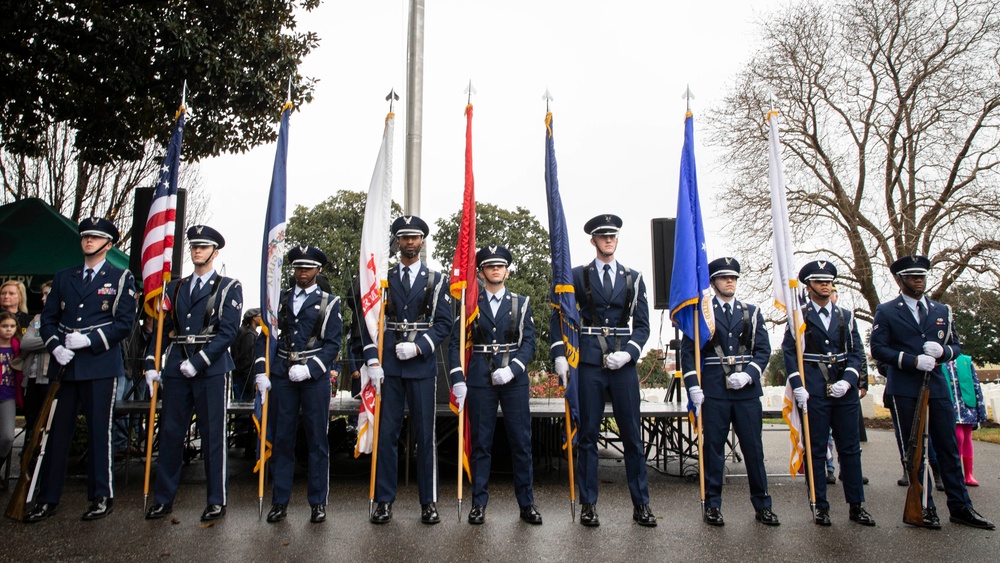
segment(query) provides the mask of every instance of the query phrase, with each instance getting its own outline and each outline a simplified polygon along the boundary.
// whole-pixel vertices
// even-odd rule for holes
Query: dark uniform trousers
[[[269,423],[273,424],[273,433],[269,433],[273,446],[271,462],[273,474],[272,504],[289,504],[295,467],[295,448],[300,412],[308,450],[308,475],[307,498],[310,505],[327,505],[329,489],[329,432],[331,385],[329,371],[334,368],[340,351],[343,329],[339,298],[325,293],[327,307],[323,309],[324,293],[316,287],[306,295],[297,313],[294,311],[294,288],[285,291],[281,298],[278,316],[281,333],[278,352],[272,357],[270,365]],[[310,377],[302,382],[293,382],[288,379],[290,353],[304,353],[308,358],[294,361],[308,368]],[[255,345],[255,369],[258,374],[264,373],[265,347],[269,339],[261,333]]]
[[[51,291],[41,316],[40,333],[50,353],[64,343],[67,331],[78,331],[91,339],[91,347],[74,350],[75,357],[64,367],[51,358],[48,371],[50,381],[60,381],[54,418],[39,475],[39,484],[36,503],[58,504],[63,491],[70,448],[79,414],[85,415],[87,430],[87,500],[103,497],[113,498],[112,417],[115,401],[117,379],[125,374],[120,343],[131,333],[136,314],[135,283],[132,275],[105,262],[89,285],[83,285],[83,266],[63,270],[55,274]],[[39,413],[43,417],[48,417],[48,413]]]
[[[616,371],[602,368],[603,349],[597,335],[580,334],[579,388],[580,414],[577,480],[582,504],[596,504],[598,499],[599,473],[598,440],[605,407],[605,397],[609,396],[623,446],[627,480],[633,505],[649,505],[648,483],[640,420],[640,394],[636,364],[649,334],[648,309],[645,286],[640,273],[631,270],[632,288],[627,288],[626,269],[619,263],[610,300],[605,297],[601,278],[593,262],[587,265],[575,267],[573,271],[574,288],[581,315],[581,324],[586,327],[617,327],[626,309],[631,321],[631,335],[605,338],[610,351],[626,351],[633,360]],[[550,323],[553,357],[564,355],[557,315],[553,314]]]
[[[469,457],[474,505],[486,507],[489,499],[488,485],[491,471],[492,451],[499,406],[503,412],[503,419],[510,447],[516,500],[521,508],[534,505],[533,482],[533,462],[531,448],[530,390],[527,364],[534,355],[536,344],[531,308],[527,297],[518,296],[517,324],[522,328],[511,330],[513,295],[506,290],[494,318],[487,291],[481,290],[479,296],[479,317],[473,330],[473,344],[497,345],[518,344],[517,350],[509,353],[473,352],[465,379],[468,386],[466,406],[468,410],[472,448]],[[460,358],[460,331],[465,329],[456,322],[450,348],[450,359],[452,383],[462,381]],[[491,368],[502,367],[505,355],[514,378],[504,385],[493,385]],[[513,336],[513,342],[508,342],[508,336]]]
[[[423,263],[408,292],[403,288],[398,264],[388,271],[388,297],[391,309],[386,315],[386,322],[416,322],[424,313],[422,303],[429,303],[430,313],[420,323],[433,322],[433,326],[419,330],[399,330],[387,327],[381,345],[383,352],[381,360],[385,378],[382,384],[376,476],[376,502],[395,502],[398,485],[398,465],[399,443],[404,415],[404,407],[408,406],[410,422],[415,430],[419,500],[421,504],[436,502],[438,486],[436,441],[435,437],[437,357],[436,350],[452,331],[454,321],[446,276],[432,273]],[[412,341],[421,352],[415,357],[407,360],[399,360],[395,354],[396,343]],[[378,345],[372,342],[367,330],[361,333],[366,363],[378,359]],[[425,291],[431,294],[425,300]]]
[[[806,354],[840,355],[844,359],[828,368],[831,384],[842,379],[851,385],[844,397],[836,398],[826,396],[827,383],[818,362],[806,360],[804,364],[805,373],[799,377],[794,336],[786,329],[782,348],[785,366],[794,389],[805,385],[809,394],[808,409],[812,466],[817,509],[828,510],[825,460],[831,432],[837,449],[846,503],[864,503],[860,439],[858,422],[860,403],[857,386],[863,358],[863,347],[853,315],[848,311],[831,304],[829,328],[825,328],[819,315],[811,302],[804,307]],[[841,318],[847,324],[841,329]]]
[[[927,315],[923,325],[919,327],[903,296],[877,306],[871,337],[871,350],[875,359],[885,364],[887,381],[886,393],[891,394],[895,424],[903,451],[908,447],[915,411],[924,373],[915,369],[916,356],[923,353],[922,349],[924,342],[933,341],[942,345],[945,354],[938,361],[943,363],[957,358],[961,351],[950,308],[943,304],[927,299]],[[929,383],[929,434],[947,497],[947,504],[950,511],[972,506],[965,484],[955,436],[955,415],[946,380],[939,367],[932,371]],[[928,495],[928,506],[935,506],[932,494],[934,488],[933,483],[925,489]],[[921,463],[920,477],[923,482],[923,459]]]
[[[760,381],[763,367],[767,365],[771,349],[763,317],[756,306],[733,300],[731,319],[727,319],[717,299],[712,299],[716,323],[715,335],[701,351],[702,367],[701,388],[706,397],[702,406],[703,441],[706,491],[705,508],[722,508],[721,496],[725,470],[725,449],[731,425],[739,441],[748,477],[752,505],[756,511],[773,506],[768,492],[762,442],[762,408],[759,398],[763,393]],[[721,364],[714,359],[719,357],[717,344],[725,357],[736,357],[738,363],[729,368],[731,373],[739,370],[751,377],[751,383],[738,390],[727,389],[726,381],[727,373]],[[681,348],[685,387],[689,388],[699,384],[694,367],[694,341],[685,335]],[[745,331],[750,345],[740,343]]]
[[[228,459],[227,437],[228,375],[235,367],[229,350],[238,333],[242,312],[242,287],[239,281],[213,273],[206,284],[192,294],[193,277],[189,275],[167,285],[165,292],[174,309],[165,319],[164,333],[182,337],[204,336],[205,326],[212,327],[210,341],[199,344],[172,342],[165,350],[160,391],[162,399],[159,434],[159,455],[157,460],[154,502],[158,504],[173,504],[179,485],[184,457],[184,442],[194,414],[200,438],[207,488],[207,505],[226,505],[228,485],[227,467]],[[145,369],[154,370],[155,339],[150,340]],[[194,377],[187,377],[180,372],[180,365],[188,359],[197,371]]]

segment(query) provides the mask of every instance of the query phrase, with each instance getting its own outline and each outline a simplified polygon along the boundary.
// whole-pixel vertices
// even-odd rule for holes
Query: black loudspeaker
[[[673,218],[657,218],[651,220],[654,295],[654,309],[661,310],[666,310],[670,309],[669,299],[674,250],[675,226],[677,220]]]
[[[153,187],[135,189],[135,200],[131,233],[131,246],[129,268],[135,277],[139,286],[142,286],[142,248],[146,225],[154,191]],[[184,256],[185,211],[186,207],[186,190],[178,189],[177,198],[173,254],[171,267],[172,279],[180,279]]]

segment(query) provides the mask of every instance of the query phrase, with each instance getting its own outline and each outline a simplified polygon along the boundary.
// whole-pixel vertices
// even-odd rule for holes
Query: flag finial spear
[[[548,88],[546,86],[545,94],[544,92],[543,98],[546,102],[546,111],[548,114],[549,110],[549,103],[550,101],[554,101],[554,99],[550,92]]]
[[[767,92],[769,100],[769,108],[771,112],[775,111],[775,103],[776,99],[773,90],[769,89],[768,88]]]
[[[393,105],[394,101],[399,101],[399,96],[395,92],[393,87],[390,92],[384,99],[390,103],[390,113],[394,112],[393,111]]]
[[[476,94],[477,92],[472,85],[472,82],[470,78],[467,88],[463,92],[467,94],[468,98],[468,99],[467,103],[471,105],[471,98],[472,94]]]
[[[690,86],[688,85],[685,92],[682,97],[686,100],[686,110],[690,113],[690,104],[691,100],[695,98],[695,97],[691,91]]]
[[[289,76],[288,82],[287,93],[286,104],[291,104],[292,102],[292,76]]]
[[[182,107],[186,107],[186,95],[187,85],[186,78],[183,82],[182,91],[182,100],[181,105]]]

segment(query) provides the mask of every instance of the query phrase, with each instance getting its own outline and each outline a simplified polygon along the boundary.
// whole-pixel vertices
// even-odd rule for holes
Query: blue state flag
[[[551,296],[551,302],[559,320],[559,328],[566,358],[569,365],[569,374],[565,391],[565,399],[569,403],[573,429],[571,438],[575,441],[579,415],[578,379],[580,318],[573,283],[571,259],[566,222],[559,190],[551,112],[546,115],[546,135],[545,176],[553,282]]]
[[[277,310],[280,297],[282,279],[282,268],[285,252],[286,208],[286,197],[287,177],[286,173],[289,121],[293,105],[289,102],[283,107],[265,220],[261,265],[260,299],[263,330],[268,336],[268,345],[271,355],[276,351],[277,335],[274,329],[277,325]]]
[[[674,257],[669,298],[672,322],[683,333],[694,340],[696,317],[698,325],[698,347],[704,347],[711,337],[715,327],[714,316],[710,300],[711,296],[706,245],[698,191],[694,151],[693,126],[693,115],[688,111],[685,121],[685,134],[681,158],[677,213],[676,218]]]

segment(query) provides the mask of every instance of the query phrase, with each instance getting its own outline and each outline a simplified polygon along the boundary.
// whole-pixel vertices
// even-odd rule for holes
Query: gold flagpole
[[[458,518],[461,522],[463,495],[463,464],[465,455],[464,444],[464,414],[465,405],[463,405],[461,410],[457,413],[458,417],[458,484],[457,488]],[[466,344],[466,310],[465,306],[466,298],[466,287],[462,287],[460,307],[460,363],[462,370],[463,378],[467,379]],[[466,395],[466,404],[468,400],[468,395]]]
[[[700,502],[703,515],[704,514],[706,497],[705,486],[705,475],[703,447],[703,405],[698,407],[697,424],[698,457],[699,467]],[[700,341],[700,310],[702,297],[699,295],[694,313],[694,351],[695,357],[694,361],[699,389],[701,389],[701,375],[700,350],[701,346]]]
[[[810,427],[809,422],[808,411],[806,408],[802,413],[804,440],[805,438],[805,449],[807,464],[807,479],[809,490],[810,508],[814,518],[816,505],[815,483],[813,469],[813,461],[811,449]],[[802,344],[798,328],[804,321],[804,319],[800,319],[801,309],[796,302],[792,319],[794,319],[793,325],[790,329],[794,331],[796,349],[797,365],[802,383],[802,387],[806,389],[803,353]],[[797,280],[794,280],[789,283],[794,291],[797,286]],[[792,292],[797,295],[797,291]]]
[[[154,423],[156,412],[156,405],[158,398],[158,382],[154,380],[151,391],[150,406],[147,424],[147,434],[144,476],[144,488],[143,511],[145,514],[150,488],[151,461],[154,432]],[[163,306],[166,289],[165,282],[161,289],[161,293],[157,300],[157,325],[154,361],[154,370],[160,376],[163,335],[164,311]]]
[[[566,443],[569,478],[569,489],[571,508],[571,521],[575,521],[575,477],[573,451],[573,438],[570,403],[564,389],[565,422],[566,420]],[[566,388],[569,386],[569,378],[570,374],[568,371],[567,375]],[[562,321],[560,318],[560,323],[562,326]]]
[[[262,411],[259,436],[260,440],[259,455],[259,469],[258,486],[259,508],[259,518],[261,518],[263,513],[263,504],[266,464],[267,459],[266,452],[268,417],[268,406],[269,390],[262,391]],[[265,369],[264,374],[269,380],[270,374],[270,336],[267,327],[264,325],[262,316],[261,325],[266,337],[265,354]],[[265,310],[264,315],[268,314]]]
[[[373,426],[373,433],[372,456],[370,475],[370,495],[369,516],[373,515],[377,468],[377,461],[379,437],[379,428],[381,401],[381,383],[377,388]],[[385,307],[387,295],[388,280],[381,280],[382,287],[378,325],[378,341],[377,350],[379,365],[382,365],[385,324]]]

